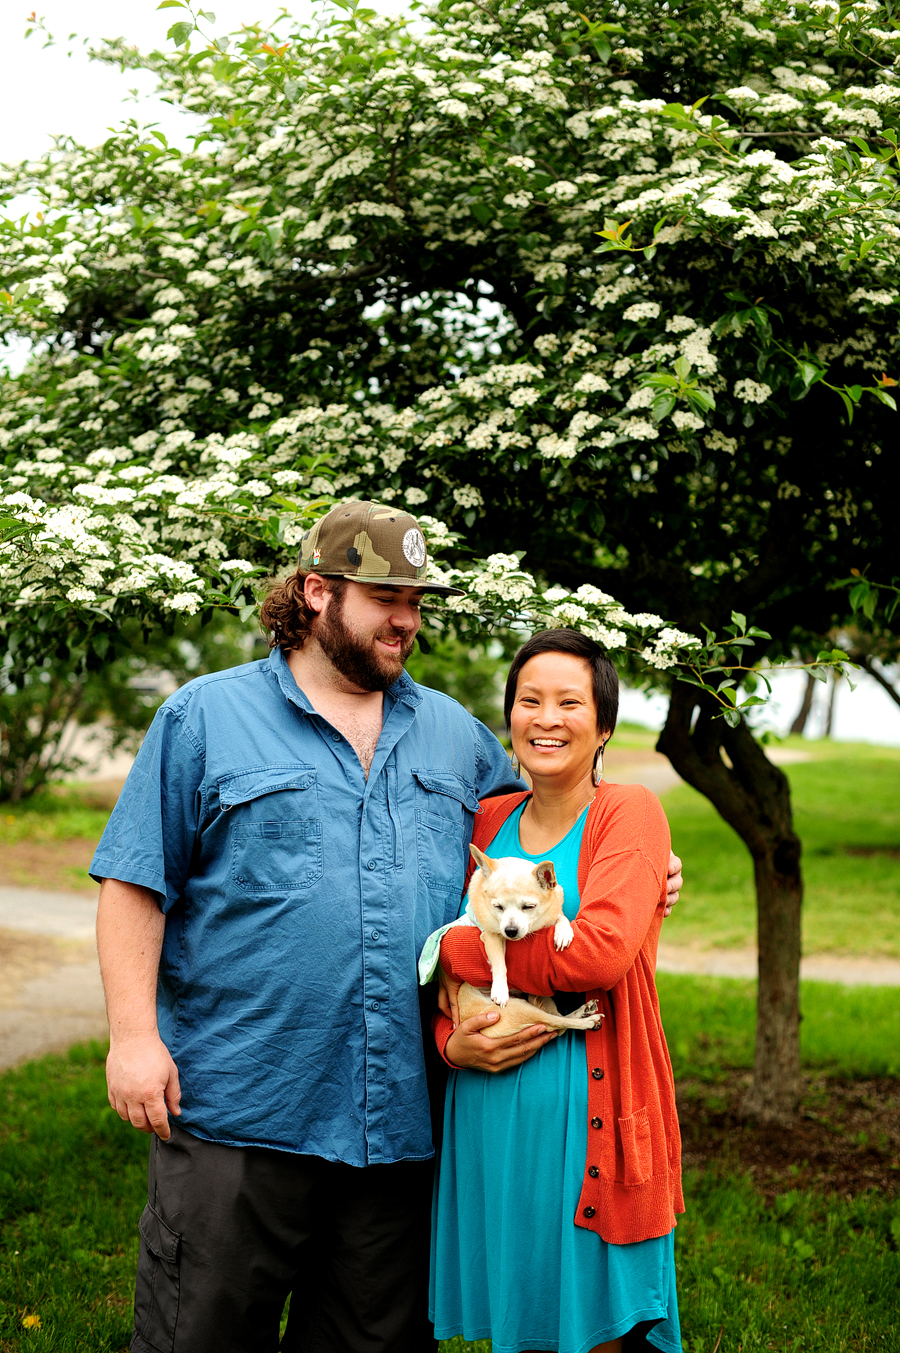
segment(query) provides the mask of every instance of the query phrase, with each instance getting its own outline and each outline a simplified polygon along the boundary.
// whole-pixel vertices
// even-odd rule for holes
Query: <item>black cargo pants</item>
[[[231,1147],[198,1139],[173,1123],[170,1142],[151,1139],[148,1204],[142,1216],[132,1349],[137,1353],[299,1353],[434,1353],[437,1347],[427,1316],[427,1297],[432,1161],[356,1167],[312,1157],[254,1147]],[[279,1322],[289,1293],[291,1300],[287,1330],[279,1345]]]

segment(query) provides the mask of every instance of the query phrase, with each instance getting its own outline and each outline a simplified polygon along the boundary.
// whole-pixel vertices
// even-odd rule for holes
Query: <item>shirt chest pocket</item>
[[[231,877],[241,889],[254,894],[307,891],[323,874],[322,822],[319,815],[315,767],[298,762],[247,769],[221,778],[218,783],[220,806],[230,817]]]
[[[422,769],[413,771],[415,781],[418,876],[430,889],[459,896],[464,882],[465,868],[465,848],[470,838],[472,816],[479,808],[474,786],[462,777],[451,773]]]

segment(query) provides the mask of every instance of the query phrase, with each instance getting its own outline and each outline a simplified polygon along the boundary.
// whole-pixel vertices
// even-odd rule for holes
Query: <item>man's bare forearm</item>
[[[156,993],[165,919],[152,892],[140,886],[106,878],[101,887],[97,926],[98,949],[110,1025],[110,1052],[107,1061],[107,1079],[109,1099],[119,1116],[143,1132],[155,1132],[165,1140],[170,1136],[168,1114],[180,1114],[180,1090],[177,1069],[157,1030]]]
[[[107,878],[101,885],[97,922],[97,943],[112,1039],[157,1032],[156,1005],[157,980],[165,925],[165,919],[152,892],[137,885]]]

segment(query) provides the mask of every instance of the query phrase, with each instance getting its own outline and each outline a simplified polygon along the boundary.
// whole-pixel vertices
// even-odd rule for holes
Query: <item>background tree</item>
[[[200,674],[251,659],[254,636],[225,610],[217,612],[210,625],[191,620],[168,632],[159,627],[143,632],[136,620],[127,621],[114,638],[102,631],[95,633],[92,644],[47,651],[23,668],[8,653],[0,669],[0,801],[19,802],[62,775],[70,775],[118,749],[135,750],[167,691]],[[90,728],[88,747],[82,734]]]
[[[6,191],[44,194],[42,218],[7,223],[2,252],[7,330],[40,340],[30,369],[4,390],[1,437],[8,454],[7,630],[24,661],[56,628],[103,636],[124,615],[186,614],[233,602],[250,616],[249,570],[281,567],[325,496],[373,495],[423,511],[432,543],[475,561],[467,596],[442,613],[460,632],[525,614],[587,628],[673,696],[660,747],[742,836],[754,858],[760,913],[759,1053],[749,1109],[765,1118],[790,1115],[799,1097],[798,988],[802,878],[786,783],[739,712],[763,697],[733,664],[780,660],[846,618],[835,579],[864,564],[887,576],[897,484],[893,395],[898,341],[897,24],[874,3],[627,3],[587,21],[568,3],[439,3],[413,26],[360,12],[314,31],[246,29],[239,37],[204,39],[189,8],[170,0],[177,51],[145,57],[112,43],[102,59],[155,68],[167,93],[203,119],[190,153],[130,123],[93,151],[62,141],[48,157],[5,172]],[[705,626],[730,642],[690,645]]]

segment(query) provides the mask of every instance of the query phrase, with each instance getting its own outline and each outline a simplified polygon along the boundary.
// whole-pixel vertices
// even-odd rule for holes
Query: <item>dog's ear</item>
[[[486,855],[477,847],[473,844],[470,844],[470,852],[476,864],[481,870],[485,878],[489,877],[492,871],[495,866],[495,862]]]
[[[537,865],[533,871],[533,875],[541,889],[545,891],[551,891],[556,887],[557,883],[553,861],[547,860]]]

